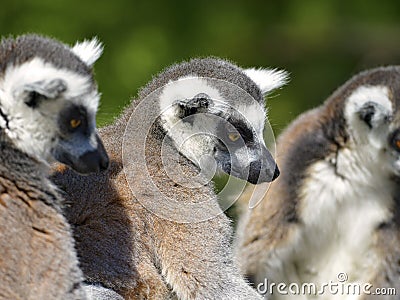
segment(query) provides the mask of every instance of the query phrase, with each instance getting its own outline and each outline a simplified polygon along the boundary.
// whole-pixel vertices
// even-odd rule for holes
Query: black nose
[[[280,172],[278,166],[276,165],[274,173],[272,179],[272,181],[276,179],[280,174]]]
[[[79,160],[80,160],[85,170],[85,173],[91,173],[105,170],[108,168],[109,164],[109,160],[108,156],[99,151],[89,151],[82,155]]]
[[[280,174],[280,173],[279,169],[277,165],[273,166],[273,169],[271,168],[267,168],[263,165],[261,161],[254,161],[250,163],[249,170],[248,181],[253,184],[256,184],[264,182],[271,182],[275,180]]]
[[[100,170],[103,171],[108,169],[109,165],[109,159],[107,155],[106,157],[102,157],[101,161],[100,162]]]

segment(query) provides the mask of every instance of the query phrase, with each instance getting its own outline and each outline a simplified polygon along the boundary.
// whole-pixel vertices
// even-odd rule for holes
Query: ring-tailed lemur
[[[65,163],[80,173],[89,173],[106,169],[108,165],[108,158],[103,145],[96,132],[95,119],[99,98],[96,84],[93,77],[92,66],[102,52],[102,47],[96,40],[81,42],[71,48],[55,40],[35,35],[24,35],[17,38],[3,39],[0,44],[0,221],[2,229],[0,233],[0,299],[87,299],[82,283],[83,278],[79,265],[70,228],[62,212],[62,199],[54,185],[48,179],[49,163],[55,160]]]
[[[212,184],[205,181],[195,187],[188,186],[188,178],[203,177],[200,168],[205,156],[206,164],[213,160],[225,172],[252,182],[270,181],[278,176],[277,167],[262,138],[265,116],[264,95],[285,83],[286,74],[281,71],[254,69],[244,70],[224,60],[208,58],[192,60],[170,67],[158,75],[140,92],[139,99],[131,104],[115,123],[99,131],[111,158],[111,166],[108,172],[83,178],[71,172],[58,168],[53,177],[56,183],[67,192],[73,204],[68,210],[68,219],[73,225],[82,268],[89,281],[102,284],[115,289],[127,299],[166,299],[174,295],[181,299],[260,299],[259,295],[252,289],[242,277],[234,263],[231,246],[232,230],[228,219],[219,207]],[[158,212],[170,209],[168,198],[155,196],[160,192],[175,200],[177,205],[168,219],[161,217],[147,206],[150,201],[158,207]],[[134,169],[132,191],[129,187],[129,165],[144,164],[143,159],[148,165]],[[171,162],[176,164],[169,171],[179,173],[179,183],[170,177],[164,166]],[[154,183],[159,190],[155,191],[150,187]],[[199,203],[196,211],[189,209]],[[132,114],[137,117],[129,121]],[[201,223],[198,216],[204,217]]]
[[[266,280],[275,284],[314,284],[319,292],[318,299],[370,299],[377,288],[396,288],[400,292],[400,227],[399,186],[400,166],[400,68],[396,66],[369,70],[354,77],[332,95],[322,106],[305,113],[296,119],[278,139],[277,152],[282,175],[271,187],[260,205],[248,212],[241,221],[237,255],[243,270],[263,291],[267,291]],[[358,285],[361,289],[361,295],[340,291]],[[335,286],[328,288],[329,281],[340,288],[338,296],[334,296]],[[387,295],[385,299],[398,299],[399,295]],[[275,287],[273,299],[281,298]],[[362,294],[364,286],[371,295]]]

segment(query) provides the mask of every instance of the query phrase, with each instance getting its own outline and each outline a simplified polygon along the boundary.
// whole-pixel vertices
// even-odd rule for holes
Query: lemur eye
[[[400,139],[396,139],[398,140],[395,140],[395,146],[398,148],[396,149],[400,149]]]
[[[397,151],[398,152],[400,152],[400,129],[395,130],[397,131],[392,132],[394,133],[390,136],[389,142],[393,149]]]
[[[240,137],[240,134],[238,133],[228,133],[228,137],[232,142],[236,142]]]
[[[75,129],[76,128],[80,126],[81,122],[81,120],[77,119],[72,119],[71,118],[70,123],[71,128]]]

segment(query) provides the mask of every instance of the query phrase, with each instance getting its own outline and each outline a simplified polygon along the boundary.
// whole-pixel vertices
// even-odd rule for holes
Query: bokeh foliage
[[[269,100],[271,122],[277,133],[299,113],[320,103],[337,87],[358,71],[375,66],[400,63],[400,2],[393,0],[380,1],[350,0],[283,0],[269,1],[265,0],[231,1],[192,1],[176,0],[170,1],[86,0],[1,0],[0,19],[0,34],[4,36],[32,32],[49,35],[71,44],[78,40],[98,36],[105,44],[105,53],[96,65],[96,77],[103,95],[101,108],[98,118],[100,125],[108,123],[151,77],[168,65],[191,57],[212,55],[228,58],[242,66],[269,66],[287,69],[291,74],[291,83]]]
[[[400,63],[400,1],[396,0],[255,0],[239,1],[217,0],[212,1],[162,0],[135,1],[124,0],[0,0],[0,35],[5,36],[33,32],[51,36],[70,44],[96,35],[105,45],[105,52],[95,66],[97,79],[102,95],[102,104],[97,118],[100,126],[109,123],[152,76],[171,64],[197,56],[218,56],[229,59],[244,67],[257,66],[283,68],[291,73],[291,81],[287,86],[273,95],[268,102],[270,120],[276,135],[301,112],[318,105],[338,87],[357,72],[372,67]],[[227,181],[227,176],[215,180],[217,190],[221,189]],[[235,221],[237,212],[233,208],[227,212]]]

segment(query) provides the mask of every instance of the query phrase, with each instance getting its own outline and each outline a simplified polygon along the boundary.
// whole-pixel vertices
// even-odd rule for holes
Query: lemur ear
[[[179,110],[179,114],[180,118],[184,118],[191,115],[199,113],[206,113],[213,104],[212,100],[208,95],[204,93],[200,93],[195,96],[191,99],[177,100],[174,104],[178,106]]]
[[[289,75],[286,71],[274,69],[250,68],[251,69],[245,69],[244,71],[247,76],[257,84],[264,96],[265,95],[276,89],[281,87],[287,83],[289,79]]]
[[[55,99],[68,88],[66,84],[62,79],[54,79],[50,81],[40,81],[23,85],[24,86],[20,87],[13,92],[14,98],[22,98],[26,105],[33,108],[37,106],[42,100],[49,99]]]
[[[382,105],[378,103],[370,101],[368,101],[362,105],[358,111],[358,113],[360,120],[364,121],[366,124],[370,129],[375,128],[380,125],[389,121],[391,117],[391,115],[390,111]]]
[[[95,37],[91,40],[85,40],[82,42],[78,42],[73,46],[72,51],[84,62],[90,67],[98,60],[101,55],[103,51],[103,46],[101,42]]]

